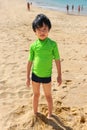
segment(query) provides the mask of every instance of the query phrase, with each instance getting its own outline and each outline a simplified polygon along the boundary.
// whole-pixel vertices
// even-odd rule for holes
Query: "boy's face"
[[[48,37],[49,29],[47,25],[43,24],[43,27],[37,28],[35,32],[35,33],[40,40],[44,40],[45,39]]]

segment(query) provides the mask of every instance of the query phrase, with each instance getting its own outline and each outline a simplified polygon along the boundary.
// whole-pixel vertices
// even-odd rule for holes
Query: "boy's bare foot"
[[[47,118],[50,119],[52,118],[52,114],[50,115],[48,114]]]

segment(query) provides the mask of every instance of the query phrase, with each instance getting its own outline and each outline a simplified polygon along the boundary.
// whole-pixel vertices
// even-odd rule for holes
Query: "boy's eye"
[[[47,32],[49,30],[47,29],[38,29],[39,32]]]

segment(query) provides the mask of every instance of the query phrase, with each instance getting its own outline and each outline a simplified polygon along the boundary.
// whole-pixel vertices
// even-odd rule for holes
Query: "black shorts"
[[[41,83],[50,83],[51,81],[51,77],[43,77],[45,78],[39,77],[33,73],[32,74],[32,78],[31,76],[32,81],[38,82]]]

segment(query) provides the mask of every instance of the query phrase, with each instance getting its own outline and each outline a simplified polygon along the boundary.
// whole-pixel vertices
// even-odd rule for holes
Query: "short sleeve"
[[[58,48],[57,43],[54,44],[53,53],[53,57],[56,61],[58,59],[59,61],[60,57]]]
[[[32,45],[31,44],[29,52],[28,61],[33,61],[34,57],[34,50]]]

